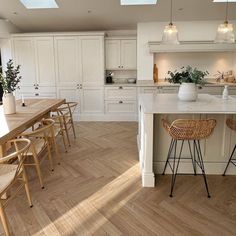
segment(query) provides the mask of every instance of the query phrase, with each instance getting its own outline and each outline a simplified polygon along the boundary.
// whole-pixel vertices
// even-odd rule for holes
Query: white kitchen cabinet
[[[198,89],[198,93],[201,94],[205,94],[218,95],[222,94],[222,86],[205,86],[200,89]]]
[[[22,78],[20,85],[23,86],[32,86],[37,83],[36,78],[36,66],[35,57],[34,42],[33,38],[29,37],[21,37],[17,38],[14,38],[12,42],[13,42],[13,55],[15,64],[21,66],[20,70],[20,74]]]
[[[121,101],[105,101],[106,113],[111,115],[112,114],[121,115],[128,114],[132,116],[133,117],[135,117],[135,115],[137,112],[137,106],[136,101],[125,101],[119,100]]]
[[[106,52],[106,69],[109,70],[136,70],[137,68],[137,43],[136,39],[107,39],[106,42],[106,48],[105,46]]]
[[[80,92],[81,92],[81,113],[84,115],[94,113],[104,113],[104,87],[102,86],[100,87],[83,87]]]
[[[35,51],[36,61],[35,59],[36,65],[36,79],[37,83],[40,87],[47,86],[55,86],[55,63],[54,50],[53,37],[36,37],[34,40],[35,47]]]
[[[79,55],[80,55],[78,44],[78,37],[74,36],[67,36],[61,37],[54,37],[55,49],[56,64],[56,68],[57,86],[75,86],[80,83],[80,79],[79,75],[80,65]]]
[[[148,93],[155,94],[157,93],[158,88],[153,86],[154,87],[140,87],[139,90],[139,94],[145,93],[144,94]]]
[[[106,87],[105,90],[105,100],[137,100],[137,92],[135,87],[131,87],[117,86],[113,86],[111,87]]]
[[[109,118],[111,120],[136,120],[137,118],[137,88],[135,87],[123,86],[108,86],[110,87],[105,87],[105,113]]]
[[[80,80],[84,87],[85,86],[102,86],[104,83],[104,37],[100,36],[82,36],[79,38],[81,63],[80,69],[81,68]]]
[[[55,86],[55,68],[53,38],[51,37],[17,37],[13,39],[14,59],[16,64],[21,66],[21,70],[20,68],[22,78],[21,82],[21,86],[32,86],[32,90],[35,86],[39,87],[44,86]]]

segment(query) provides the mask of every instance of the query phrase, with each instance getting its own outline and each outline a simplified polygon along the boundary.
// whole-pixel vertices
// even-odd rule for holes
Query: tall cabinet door
[[[106,49],[105,47],[106,55],[106,59],[105,57],[106,63],[106,69],[109,70],[120,69],[121,67],[121,54],[120,47],[121,41],[119,40],[106,40]]]
[[[122,69],[132,70],[136,70],[137,68],[137,45],[136,40],[131,40],[132,39],[128,40],[121,40],[121,63]]]
[[[80,75],[82,82],[83,86],[96,86],[103,85],[104,83],[104,37],[100,36],[83,36],[79,38],[80,46],[80,51],[79,49],[81,60],[81,75]]]
[[[79,80],[79,66],[80,62],[79,61],[78,44],[77,37],[74,37],[67,36],[63,37],[54,37],[55,47],[56,65],[56,69],[57,85],[60,86],[76,86]]]
[[[20,38],[15,38],[13,39],[14,57],[15,64],[21,66],[20,71],[20,75],[22,76],[21,85],[22,86],[34,86],[32,85],[36,83],[36,66],[35,59],[34,46],[34,42],[33,38],[29,37],[18,37]]]
[[[36,38],[35,39],[35,45],[36,65],[36,72],[37,82],[41,88],[42,85],[43,86],[55,86],[55,69],[54,52],[53,37],[38,37]]]

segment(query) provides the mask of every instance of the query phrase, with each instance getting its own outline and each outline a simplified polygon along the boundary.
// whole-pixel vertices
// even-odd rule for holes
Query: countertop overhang
[[[142,108],[142,112],[146,113],[155,114],[236,114],[236,96],[230,96],[228,100],[224,100],[219,96],[212,95],[206,94],[199,94],[196,102],[188,102],[180,101],[177,94],[139,94],[139,103]]]

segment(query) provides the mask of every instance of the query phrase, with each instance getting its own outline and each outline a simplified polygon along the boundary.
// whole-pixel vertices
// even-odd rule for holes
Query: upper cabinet
[[[136,70],[137,68],[137,41],[134,39],[106,39],[106,48],[105,46],[106,54],[106,69],[109,70]]]
[[[36,70],[35,59],[34,40],[31,38],[23,38],[19,37],[21,38],[14,38],[13,40],[14,56],[14,60],[16,65],[20,65],[21,67],[20,69],[22,78],[21,82],[21,86],[22,85],[34,86],[32,85],[36,83]]]
[[[92,86],[103,85],[104,77],[104,36],[66,36],[62,37],[55,37],[55,45],[56,67],[57,82],[58,86]]]
[[[102,36],[81,36],[79,38],[81,62],[81,74],[80,72],[81,80],[83,86],[98,86],[103,85],[104,81],[104,37]]]
[[[16,64],[21,66],[21,77],[22,75],[21,85],[26,86],[33,86],[36,84],[39,86],[55,86],[55,70],[54,66],[55,66],[54,56],[53,37],[14,37],[13,40],[13,45],[14,53],[13,51],[14,59]]]
[[[76,36],[65,36],[61,37],[54,37],[55,45],[56,69],[57,85],[60,86],[76,86],[79,82],[79,72],[80,60],[79,53],[78,40]]]

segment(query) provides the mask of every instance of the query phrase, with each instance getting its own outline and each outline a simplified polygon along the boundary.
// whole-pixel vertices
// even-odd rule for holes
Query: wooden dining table
[[[65,102],[65,99],[25,99],[25,106],[22,105],[20,100],[16,101],[16,113],[9,115],[5,115],[3,111],[3,106],[0,106],[0,157],[3,157],[5,152],[5,145],[7,141],[13,139],[19,135],[25,130],[32,126],[36,122],[49,115],[50,112],[54,110]]]

